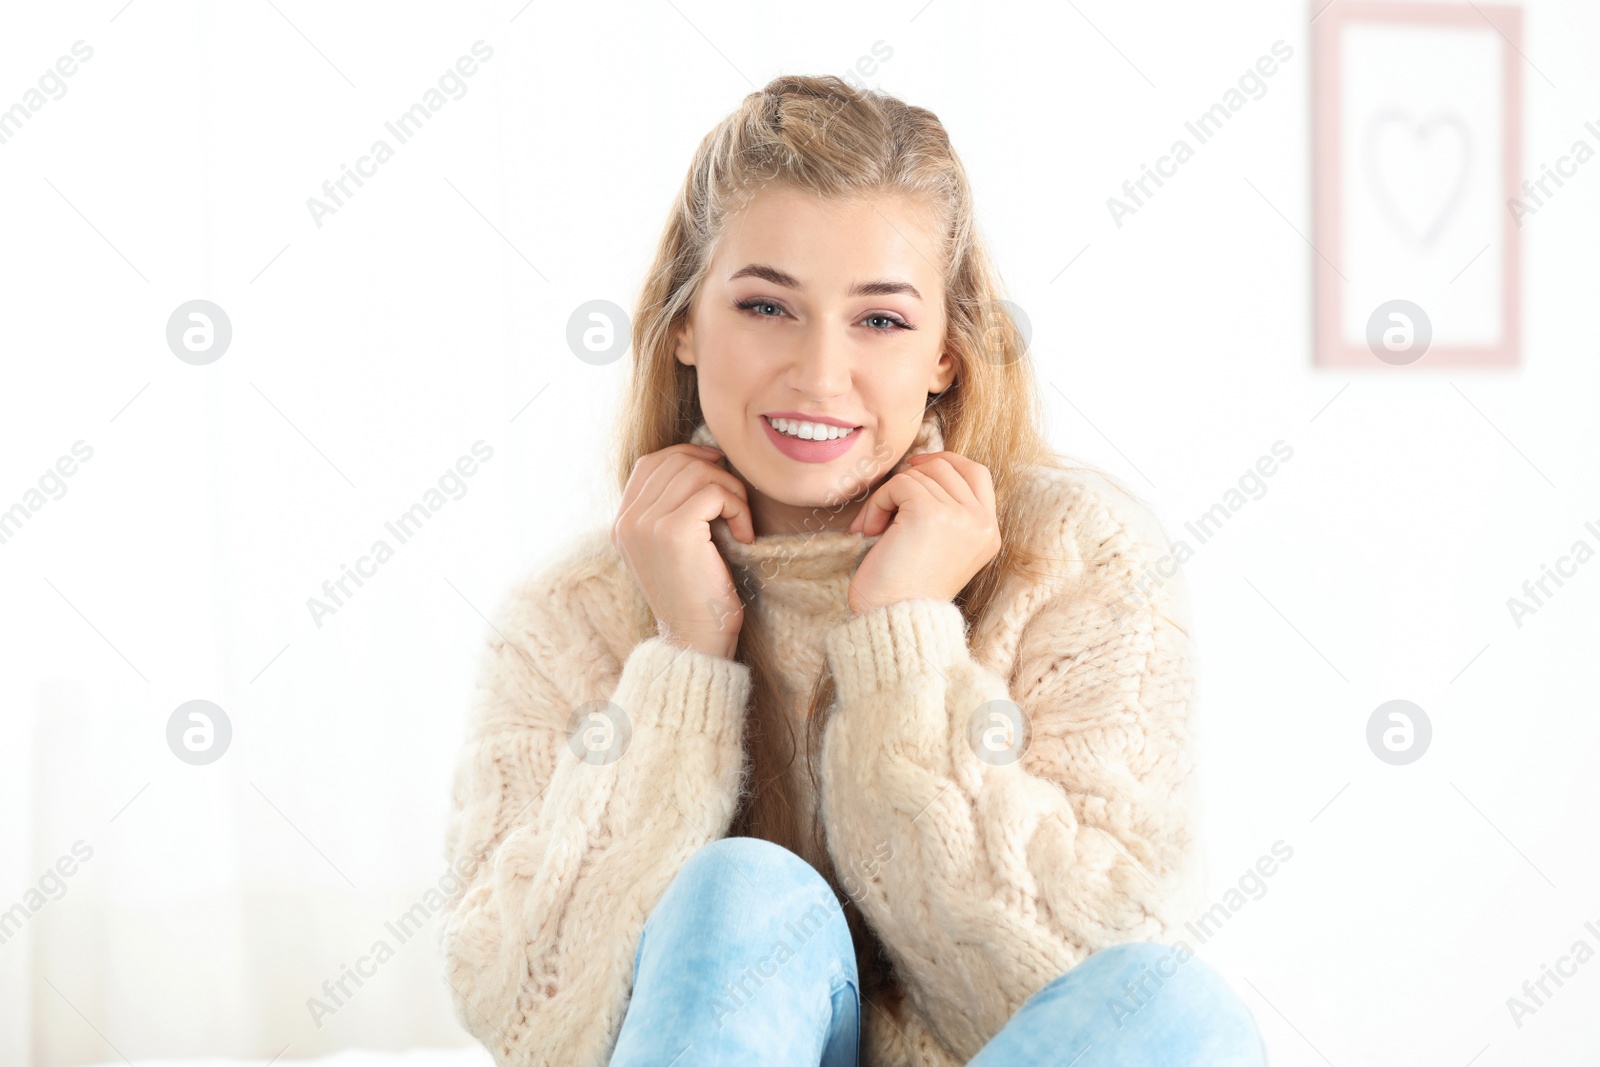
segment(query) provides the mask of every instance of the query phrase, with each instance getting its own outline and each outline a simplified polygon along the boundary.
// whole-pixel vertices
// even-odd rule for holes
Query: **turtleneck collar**
[[[728,563],[756,571],[763,588],[785,578],[816,580],[848,575],[882,535],[868,537],[859,533],[823,530],[757,535],[752,544],[747,545],[734,539],[725,521],[711,524],[712,538]],[[926,414],[913,442],[899,462],[884,476],[883,481],[906,470],[911,456],[944,450],[943,436],[936,415],[930,411]],[[691,438],[691,443],[718,447],[706,423],[701,420]],[[725,457],[719,464],[727,470]]]

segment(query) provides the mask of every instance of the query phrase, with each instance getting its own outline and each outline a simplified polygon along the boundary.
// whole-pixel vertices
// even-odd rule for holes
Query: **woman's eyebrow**
[[[804,288],[798,280],[785,272],[764,264],[750,264],[731,275],[729,281],[745,277],[756,277],[777,285],[803,292]],[[852,296],[905,294],[922,301],[921,293],[908,282],[884,281],[869,282],[859,282],[852,286],[847,295]]]

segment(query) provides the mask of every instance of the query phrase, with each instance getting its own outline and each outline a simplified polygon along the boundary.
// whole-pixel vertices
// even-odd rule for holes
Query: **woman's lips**
[[[845,437],[824,441],[808,440],[783,434],[773,427],[765,417],[758,417],[769,439],[777,449],[789,458],[803,462],[820,463],[832,461],[847,453],[854,445],[862,431],[859,427]]]

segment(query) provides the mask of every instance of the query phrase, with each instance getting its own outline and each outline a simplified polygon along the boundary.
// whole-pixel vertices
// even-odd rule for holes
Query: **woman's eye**
[[[750,312],[758,317],[778,317],[788,314],[781,306],[770,300],[761,298],[752,298],[735,303],[735,307]],[[914,329],[903,320],[895,316],[883,313],[874,313],[865,317],[862,322],[867,323],[872,331],[886,333],[898,329]]]

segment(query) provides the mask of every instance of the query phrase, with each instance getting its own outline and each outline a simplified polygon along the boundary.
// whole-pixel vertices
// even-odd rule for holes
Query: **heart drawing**
[[[1375,112],[1366,126],[1363,149],[1365,168],[1374,198],[1385,216],[1402,236],[1425,247],[1432,245],[1453,219],[1466,188],[1473,160],[1471,137],[1466,123],[1453,112],[1440,112],[1423,121],[1395,108]]]

